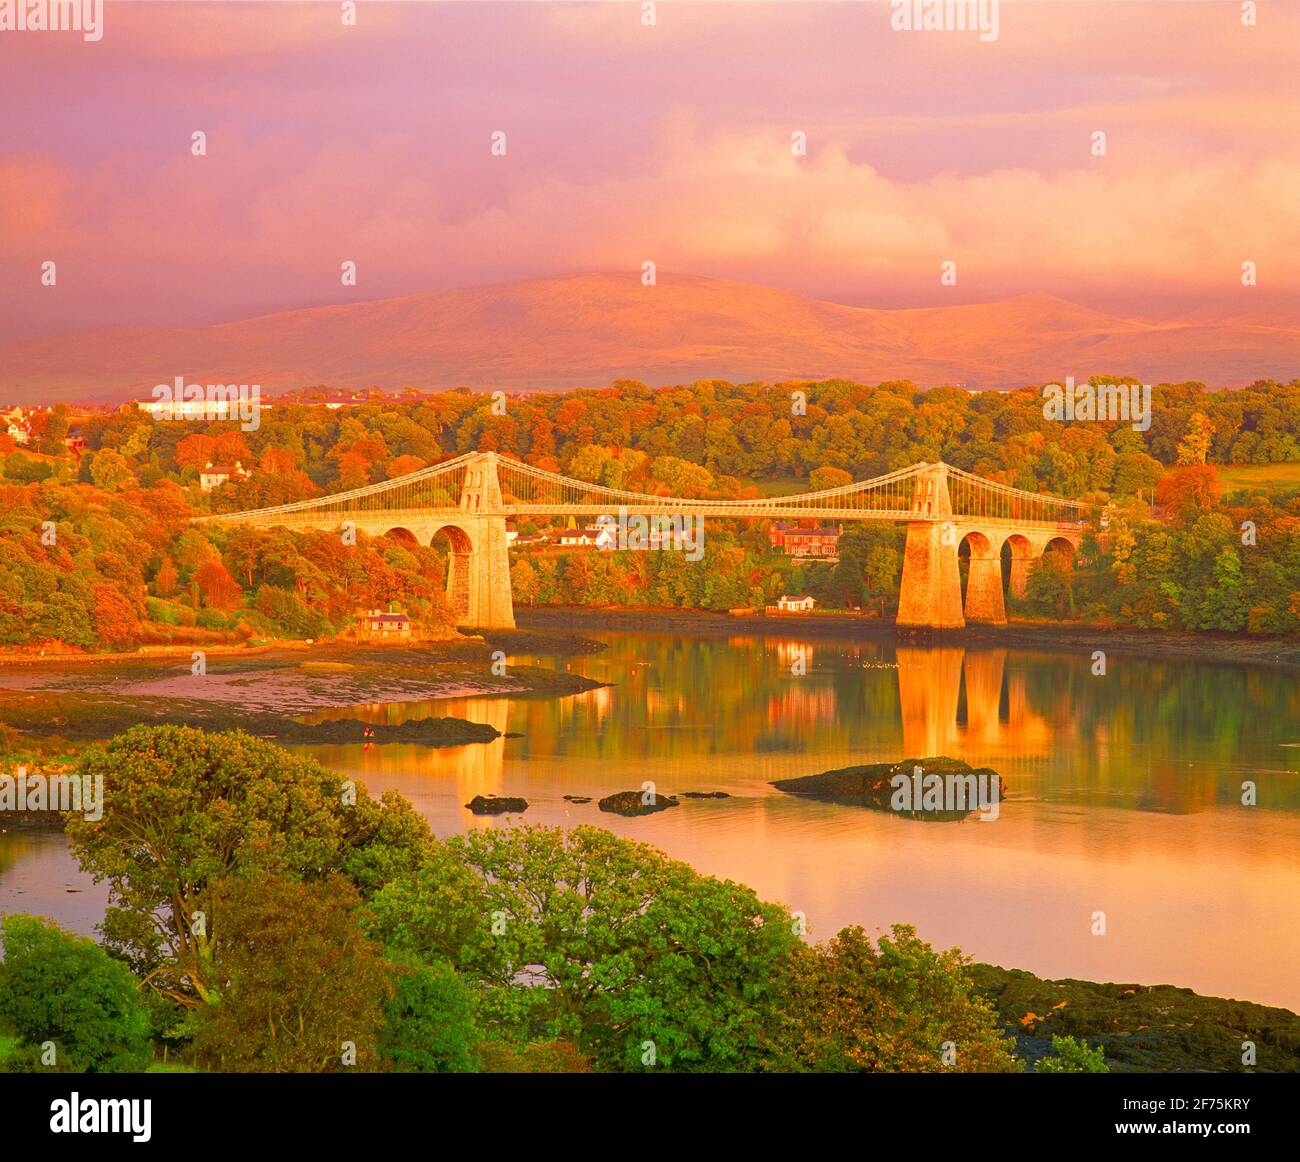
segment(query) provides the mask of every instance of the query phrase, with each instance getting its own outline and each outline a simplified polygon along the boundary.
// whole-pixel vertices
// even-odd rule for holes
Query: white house
[[[238,460],[232,465],[215,465],[210,461],[200,472],[200,485],[203,492],[209,492],[232,479],[242,480],[247,478],[252,474],[243,468]]]
[[[782,595],[778,602],[778,609],[782,611],[797,612],[810,612],[815,608],[816,602],[812,596],[794,596]]]
[[[605,526],[591,525],[580,529],[566,529],[561,532],[559,542],[562,546],[591,546],[600,544],[600,538],[609,531]]]
[[[0,420],[5,423],[7,433],[17,444],[24,445],[29,442],[31,433],[30,427],[22,407],[15,407],[9,411],[0,414]]]

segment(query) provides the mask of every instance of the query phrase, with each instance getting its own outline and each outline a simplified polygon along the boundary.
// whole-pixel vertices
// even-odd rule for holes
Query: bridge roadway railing
[[[1076,532],[1087,523],[1080,520],[1031,520],[973,515],[928,516],[901,509],[854,509],[820,508],[798,509],[764,505],[743,506],[719,505],[705,501],[694,505],[648,503],[622,506],[629,516],[668,516],[675,515],[721,519],[818,519],[838,522],[859,521],[950,523],[959,528],[974,528],[982,526],[1015,527],[1030,530],[1057,529]],[[286,512],[261,512],[218,514],[198,519],[224,523],[254,523],[267,527],[319,527],[348,521],[389,523],[393,526],[442,520],[451,523],[471,517],[496,517],[510,519],[532,516],[618,517],[620,508],[600,505],[553,506],[516,504],[474,512],[455,507],[400,509],[331,510],[327,507]]]

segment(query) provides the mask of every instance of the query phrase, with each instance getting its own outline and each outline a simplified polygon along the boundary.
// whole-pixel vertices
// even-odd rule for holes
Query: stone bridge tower
[[[452,551],[449,557],[448,598],[459,625],[480,628],[515,628],[504,505],[498,474],[496,452],[486,452],[466,467],[460,502],[461,516],[444,525],[452,541]]]
[[[947,480],[948,467],[939,462],[916,476],[912,506],[913,519],[908,522],[897,621],[897,627],[907,629],[944,629],[964,627],[961,585],[958,562],[958,533],[954,522]]]

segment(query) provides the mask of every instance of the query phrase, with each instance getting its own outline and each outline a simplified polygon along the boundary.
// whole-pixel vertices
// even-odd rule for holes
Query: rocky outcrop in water
[[[312,724],[290,723],[277,727],[277,737],[284,739],[329,742],[420,743],[432,746],[452,746],[475,742],[488,742],[502,736],[493,726],[452,717],[429,717],[396,724],[370,723],[354,718],[340,718]]]
[[[978,809],[995,810],[1005,797],[1005,785],[998,773],[989,768],[975,768],[963,761],[943,756],[849,767],[803,777],[773,781],[771,785],[784,792],[836,804],[867,807],[908,818],[934,822],[963,820]]]
[[[527,810],[529,805],[526,799],[519,797],[499,797],[494,795],[486,796],[478,795],[464,806],[476,815],[496,815],[508,813],[521,813]]]
[[[600,799],[598,805],[600,810],[628,817],[634,817],[652,814],[680,805],[676,797],[659,794],[655,795],[647,802],[643,800],[643,791],[625,791]]]

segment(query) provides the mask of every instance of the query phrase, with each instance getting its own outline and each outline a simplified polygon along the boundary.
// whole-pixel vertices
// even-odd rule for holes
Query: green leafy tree
[[[114,491],[122,487],[132,479],[132,471],[129,463],[120,453],[110,448],[106,448],[96,453],[90,470],[92,480],[96,487],[109,491]]]
[[[1108,1073],[1109,1069],[1106,1063],[1103,1050],[1100,1046],[1093,1048],[1084,1040],[1077,1040],[1072,1036],[1053,1035],[1052,1040],[1053,1056],[1041,1058],[1035,1065],[1035,1071],[1042,1073]]]
[[[26,483],[37,483],[50,479],[54,474],[54,468],[50,463],[16,452],[6,457],[4,475],[10,480]]]
[[[391,994],[389,971],[377,947],[365,937],[359,922],[360,894],[346,878],[336,874],[310,883],[280,876],[232,875],[215,884],[210,894],[213,985],[200,1012],[192,1050],[195,1061],[215,1070],[237,1072],[338,1072],[346,1069],[373,1070],[379,1067],[383,1006]]]
[[[476,1072],[481,1064],[475,1046],[479,1038],[473,1014],[473,998],[469,987],[447,961],[435,961],[427,964],[410,957],[398,959],[393,992],[384,1007],[384,1023],[380,1040],[380,1052],[397,1072]]]
[[[956,949],[937,953],[907,925],[896,925],[874,945],[861,927],[845,928],[825,946],[802,950],[792,967],[790,996],[772,1034],[771,1063],[775,1069],[817,1072],[1019,1072],[1023,1065],[1012,1053],[1011,1042],[999,1031],[995,1012],[987,1002],[975,995],[963,971],[966,961]]]
[[[423,846],[418,862],[403,874],[391,878],[369,899],[364,920],[368,934],[387,948],[392,956],[413,956],[427,963],[445,961],[480,978],[502,978],[507,971],[485,918],[489,912],[488,886],[479,872],[467,865],[459,849],[436,840]]]
[[[212,934],[208,893],[211,884],[230,874],[316,878],[335,872],[345,872],[367,892],[377,890],[388,878],[414,865],[428,837],[427,827],[403,798],[390,794],[378,802],[321,765],[238,731],[213,735],[193,728],[136,726],[112,740],[106,749],[87,750],[79,762],[78,775],[104,779],[105,803],[101,820],[70,817],[66,830],[81,868],[109,885],[109,904],[102,928],[107,944],[130,964],[153,989],[188,1007],[211,999]]]
[[[1027,583],[1025,602],[1032,610],[1059,618],[1071,616],[1074,611],[1073,562],[1070,554],[1065,550],[1049,550],[1031,564]]]
[[[598,828],[513,827],[473,833],[447,841],[448,852],[482,880],[476,935],[466,938],[459,928],[470,921],[467,907],[452,937],[442,925],[440,899],[458,900],[467,887],[452,862],[440,867],[453,886],[438,895],[438,870],[423,869],[409,884],[399,879],[376,898],[375,908],[387,907],[387,931],[414,950],[448,949],[482,980],[481,1015],[519,1042],[571,1039],[600,1069],[751,1070],[780,1001],[785,967],[799,942],[785,910],[762,902],[748,888],[703,876],[646,845],[627,841]],[[429,891],[429,905],[401,932],[399,899]]]
[[[49,1041],[55,1044],[56,1068],[73,1071],[120,1072],[143,1070],[152,1060],[149,1017],[141,1000],[139,985],[126,966],[114,960],[92,940],[72,935],[44,918],[14,913],[0,922],[6,958],[0,964],[0,1024],[12,1030],[25,1046],[34,1049]]]

